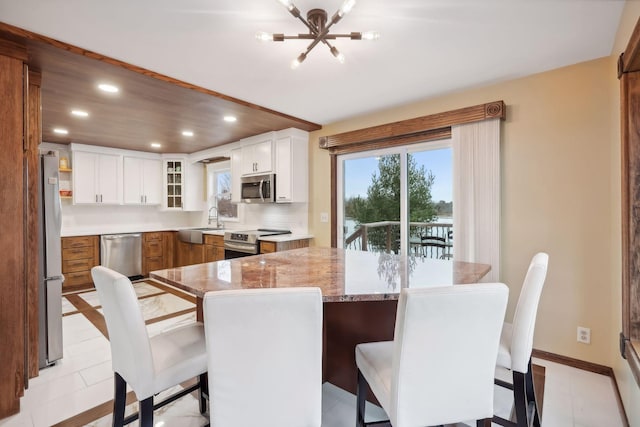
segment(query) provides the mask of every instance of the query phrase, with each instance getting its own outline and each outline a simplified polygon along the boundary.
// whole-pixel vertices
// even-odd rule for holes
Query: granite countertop
[[[396,300],[402,287],[425,287],[478,282],[490,269],[490,265],[385,254],[330,248],[310,247],[272,253],[150,272],[150,277],[184,290],[202,298],[206,292],[215,290],[308,286],[321,287],[324,302]]]

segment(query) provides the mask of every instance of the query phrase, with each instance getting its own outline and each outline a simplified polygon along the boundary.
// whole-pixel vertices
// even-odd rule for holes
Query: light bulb
[[[331,48],[331,52],[336,59],[342,64],[345,62],[345,56],[341,53],[338,50],[335,46],[332,46]]]
[[[341,17],[350,12],[355,5],[356,1],[357,0],[346,0],[340,8],[338,12],[340,16]]]
[[[278,0],[278,2],[282,4],[284,6],[289,10],[291,11],[295,6],[293,4],[292,0]]]
[[[269,41],[273,40],[273,35],[269,33],[262,31],[258,32],[257,32],[255,36],[257,40],[262,41]]]
[[[297,58],[292,61],[291,66],[292,69],[297,69],[300,65],[306,58],[306,55],[303,51]]]
[[[380,33],[376,31],[367,31],[362,33],[362,39],[365,40],[378,40],[380,37]]]

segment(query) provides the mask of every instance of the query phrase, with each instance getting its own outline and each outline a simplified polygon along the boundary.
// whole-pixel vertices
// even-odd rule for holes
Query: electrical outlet
[[[320,213],[320,222],[321,222],[325,223],[329,221],[329,214],[325,212],[321,212],[323,213]]]
[[[584,327],[580,327],[580,325],[577,329],[577,340],[579,343],[590,344],[590,338],[591,332],[590,328]]]

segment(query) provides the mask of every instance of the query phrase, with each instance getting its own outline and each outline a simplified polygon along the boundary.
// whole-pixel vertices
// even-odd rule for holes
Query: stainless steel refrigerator
[[[60,237],[62,220],[61,203],[59,191],[58,155],[55,151],[40,155],[39,182],[40,196],[38,206],[39,232],[39,356],[39,364],[40,368],[51,365],[57,360],[62,358],[62,284],[64,280],[62,273],[61,241]]]

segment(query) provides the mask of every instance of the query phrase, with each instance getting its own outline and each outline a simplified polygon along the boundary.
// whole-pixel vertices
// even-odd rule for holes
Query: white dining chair
[[[506,426],[540,426],[540,416],[534,388],[531,360],[535,325],[538,307],[547,272],[549,255],[541,252],[533,257],[525,277],[512,322],[503,324],[497,361],[497,367],[509,370],[512,374],[512,384],[496,378],[494,384],[513,390],[516,422],[494,415],[493,422]]]
[[[429,426],[476,420],[478,426],[489,425],[493,414],[493,380],[501,327],[504,318],[508,297],[508,288],[502,283],[490,283],[428,288],[402,289],[399,300],[393,341],[360,344],[356,346],[355,357],[358,370],[356,427],[380,423],[365,423],[365,408],[367,384],[389,417],[390,424],[395,427]]]
[[[207,352],[209,365],[210,421],[213,427],[287,426],[304,427],[321,427],[322,372],[322,296],[319,288],[274,288],[270,289],[250,289],[209,292],[205,295],[203,304]]]
[[[150,338],[147,331],[136,293],[130,280],[123,275],[105,267],[97,266],[92,268],[91,273],[103,310],[110,342],[114,375],[114,389],[113,426],[122,426],[140,418],[140,427],[153,427],[153,411],[191,392],[200,389],[200,411],[203,415],[206,411],[206,375],[207,363],[203,323],[194,323],[166,331]],[[162,401],[154,404],[154,395],[196,377],[200,380],[193,386],[185,388]],[[127,385],[130,386],[140,404],[139,412],[125,418],[126,394]]]

